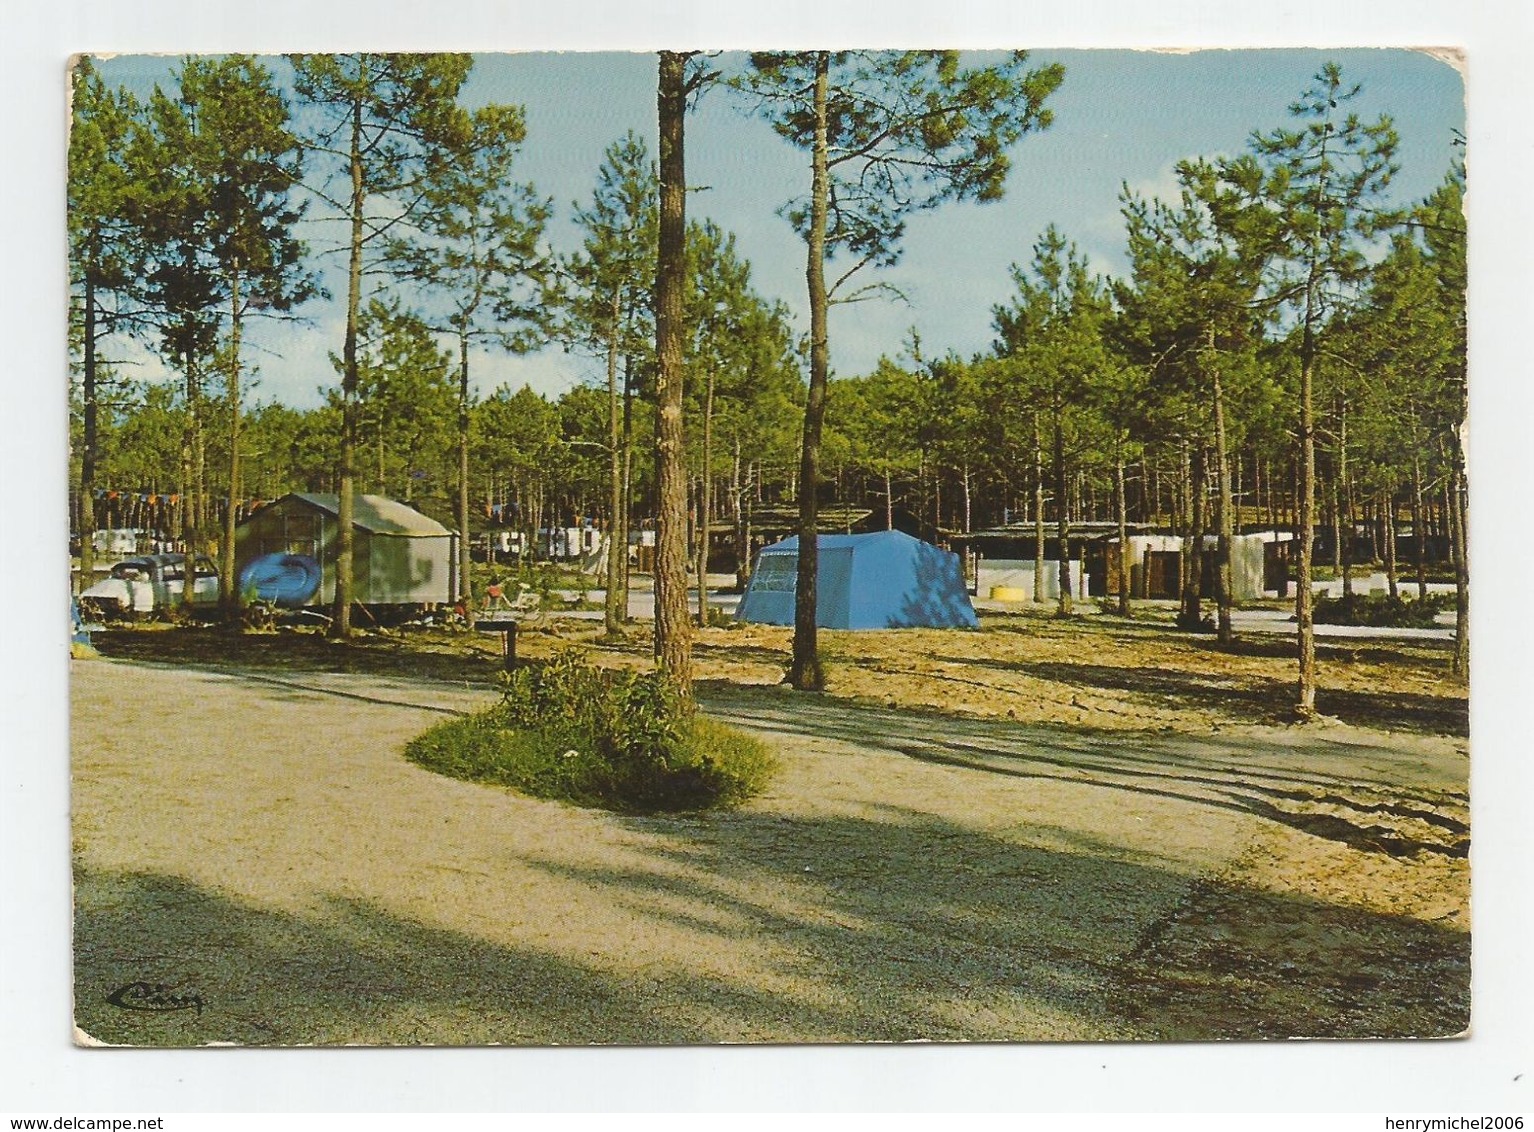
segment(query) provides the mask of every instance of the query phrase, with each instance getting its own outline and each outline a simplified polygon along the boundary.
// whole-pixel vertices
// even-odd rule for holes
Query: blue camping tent
[[[870,629],[917,627],[979,627],[966,589],[958,556],[896,530],[858,535],[822,535],[818,537],[817,624],[825,628]],[[798,537],[790,537],[760,550],[753,573],[736,615],[740,621],[780,625],[793,625],[798,555]]]

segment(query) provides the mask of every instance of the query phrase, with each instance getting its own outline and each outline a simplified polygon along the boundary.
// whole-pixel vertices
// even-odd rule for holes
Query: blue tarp
[[[310,601],[318,591],[321,580],[321,567],[314,558],[304,555],[272,553],[256,557],[244,567],[239,576],[239,592],[247,600],[259,600],[290,608],[300,608]]]
[[[71,595],[71,643],[91,647],[90,628],[85,622],[80,610],[78,600]]]
[[[868,629],[918,627],[977,628],[978,622],[965,585],[959,556],[895,530],[861,535],[822,535],[818,537],[817,624],[825,628]],[[793,624],[798,554],[798,537],[791,537],[760,550],[752,577],[735,616],[741,621],[781,625]]]

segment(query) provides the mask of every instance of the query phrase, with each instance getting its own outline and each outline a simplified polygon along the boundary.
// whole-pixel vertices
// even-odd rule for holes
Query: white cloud
[[[1146,199],[1158,199],[1174,204],[1180,200],[1181,186],[1176,174],[1176,161],[1167,161],[1152,176],[1128,181],[1128,188],[1133,194]],[[1121,227],[1121,220],[1116,213],[1113,220],[1116,226]]]
[[[534,392],[550,397],[556,397],[573,386],[594,376],[596,367],[590,360],[569,354],[557,347],[549,347],[536,354],[516,356],[498,352],[471,351],[470,366],[471,385],[477,395],[486,396],[503,384],[514,391],[527,384]]]

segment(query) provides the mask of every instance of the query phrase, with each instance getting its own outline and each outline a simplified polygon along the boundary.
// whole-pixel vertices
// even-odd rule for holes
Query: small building
[[[952,543],[967,556],[973,582],[973,593],[980,599],[990,598],[994,591],[1011,591],[1032,600],[1035,594],[1034,579],[1036,570],[1037,532],[1033,524],[1020,522],[952,536]],[[1060,592],[1059,579],[1062,548],[1068,561],[1071,592],[1074,599],[1085,600],[1091,593],[1092,562],[1090,555],[1091,539],[1102,539],[1101,524],[1072,524],[1070,535],[1063,549],[1055,525],[1050,524],[1045,533],[1042,563],[1042,596],[1045,601],[1057,601]]]
[[[982,599],[996,596],[1001,590],[1023,594],[1028,601],[1034,597],[1036,564],[1033,559],[989,558],[977,558],[975,569],[975,595]],[[1069,561],[1069,576],[1073,599],[1084,600],[1089,596],[1090,577],[1084,559],[1078,556]],[[1060,592],[1059,560],[1057,555],[1043,560],[1043,600],[1052,602],[1058,600]]]
[[[817,624],[825,628],[870,629],[921,627],[978,628],[978,622],[965,585],[959,556],[895,530],[858,535],[818,535]],[[739,621],[791,626],[794,622],[799,543],[796,535],[763,548],[758,555],[752,577],[735,616]]]
[[[456,534],[437,521],[400,502],[380,496],[357,495],[354,506],[353,578],[355,599],[360,604],[449,604],[457,599]],[[322,566],[322,581],[314,602],[326,605],[334,600],[339,540],[339,495],[323,493],[291,493],[255,511],[236,527],[236,577],[251,560],[266,554],[303,554],[316,559]]]
[[[1234,535],[1231,542],[1231,573],[1232,599],[1239,601],[1257,600],[1267,596],[1283,596],[1287,591],[1287,567],[1291,536],[1268,532]],[[1169,534],[1141,534],[1128,537],[1130,592],[1135,598],[1178,599],[1183,538]],[[1204,535],[1200,595],[1211,599],[1215,593],[1215,556],[1218,545],[1217,535]],[[1116,537],[1106,543],[1103,595],[1118,594],[1122,558]]]

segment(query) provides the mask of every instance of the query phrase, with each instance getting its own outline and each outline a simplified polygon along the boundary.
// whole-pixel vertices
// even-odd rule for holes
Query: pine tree
[[[1020,385],[1025,399],[1048,424],[1059,561],[1057,612],[1063,616],[1073,612],[1069,546],[1071,522],[1069,480],[1072,460],[1095,424],[1091,417],[1093,391],[1117,366],[1104,345],[1103,334],[1110,307],[1105,282],[1092,274],[1076,247],[1051,224],[1035,245],[1033,258],[1027,268],[1014,264],[1011,273],[1017,293],[1011,303],[993,307],[997,356],[1009,360],[1009,377]]]
[[[1262,262],[1243,257],[1235,239],[1216,225],[1209,203],[1219,194],[1216,170],[1206,162],[1183,162],[1176,171],[1182,188],[1178,205],[1145,200],[1126,190],[1122,197],[1133,281],[1115,287],[1120,314],[1116,322],[1119,343],[1160,389],[1190,396],[1198,407],[1198,445],[1212,447],[1216,485],[1216,570],[1217,632],[1222,645],[1233,641],[1231,551],[1235,528],[1230,461],[1236,424],[1231,417],[1231,385],[1252,368],[1250,350],[1260,338],[1261,319],[1256,302]],[[1195,604],[1185,612],[1188,628],[1198,628],[1197,596],[1200,579],[1194,576],[1190,581]]]
[[[359,427],[358,326],[363,303],[362,284],[365,257],[370,249],[378,250],[392,228],[411,219],[424,199],[423,186],[434,170],[463,152],[470,138],[471,120],[455,101],[472,65],[469,56],[458,54],[361,53],[341,55],[292,55],[297,96],[313,113],[305,144],[344,168],[344,191],[338,196],[313,183],[308,187],[346,219],[349,229],[346,321],[342,357],[338,527],[335,596],[331,633],[340,638],[350,637],[353,581],[355,462]]]
[[[828,310],[831,303],[869,296],[870,288],[838,294],[861,268],[896,263],[907,216],[952,200],[990,201],[1001,197],[1010,164],[1006,151],[1026,133],[1049,126],[1051,115],[1043,104],[1064,78],[1058,65],[1027,71],[1024,51],[995,66],[964,68],[958,52],[810,52],[753,54],[750,70],[734,84],[780,135],[810,155],[809,195],[786,206],[784,213],[807,244],[806,278],[810,310],[810,372],[799,475],[799,536],[794,643],[789,681],[800,690],[821,690],[824,684],[817,637],[817,491],[829,364]],[[833,282],[826,283],[826,263],[841,256],[853,261]]]
[[[1300,375],[1297,410],[1300,476],[1297,617],[1300,662],[1295,710],[1301,720],[1316,719],[1316,663],[1311,586],[1316,506],[1316,417],[1314,393],[1324,340],[1334,317],[1354,296],[1366,273],[1365,242],[1396,219],[1385,207],[1384,193],[1396,169],[1393,160],[1398,138],[1388,116],[1368,124],[1347,108],[1362,88],[1344,83],[1340,67],[1328,62],[1316,76],[1314,82],[1289,109],[1296,127],[1252,135],[1249,155],[1216,163],[1221,186],[1211,201],[1217,221],[1240,243],[1246,258],[1266,263],[1263,297],[1293,318],[1295,359]]]
[[[80,539],[81,579],[88,586],[94,570],[95,493],[100,462],[100,395],[104,368],[100,354],[103,341],[116,332],[139,329],[135,296],[142,274],[142,249],[133,219],[135,184],[125,156],[142,111],[136,99],[124,91],[109,91],[89,55],[80,57],[72,76],[72,114],[68,153],[67,206],[71,300],[71,339],[79,352],[82,427],[78,508],[72,519]]]
[[[541,242],[552,203],[538,196],[535,186],[514,181],[514,167],[525,138],[525,113],[520,107],[491,104],[472,112],[464,145],[448,159],[431,162],[421,183],[410,234],[386,240],[384,264],[398,279],[417,284],[431,313],[426,322],[456,340],[458,362],[457,475],[458,577],[454,595],[461,598],[470,626],[474,616],[470,543],[470,357],[472,348],[487,345],[520,354],[541,347],[547,335],[547,291],[554,263]]]
[[[175,97],[157,87],[149,105],[149,125],[135,149],[145,191],[141,216],[150,256],[148,299],[161,310],[163,345],[186,377],[187,441],[194,475],[183,487],[194,495],[192,551],[196,540],[212,535],[204,526],[209,496],[205,468],[205,421],[212,410],[202,385],[209,372],[224,370],[227,486],[221,548],[221,598],[226,618],[236,617],[234,533],[239,511],[243,328],[247,317],[282,318],[319,293],[317,278],[305,264],[306,247],[295,233],[304,211],[292,195],[301,175],[301,152],[290,128],[288,106],[267,69],[248,56],[232,55],[213,59],[187,58],[175,76]],[[227,333],[217,342],[227,317]],[[190,604],[192,586],[183,592]]]
[[[567,341],[595,347],[605,357],[608,398],[609,518],[604,621],[607,634],[618,634],[627,615],[628,482],[632,455],[631,415],[632,383],[625,379],[620,399],[619,363],[644,352],[646,335],[653,337],[653,290],[658,230],[656,170],[643,140],[631,132],[608,147],[589,206],[575,205],[575,220],[584,233],[582,251],[564,263],[569,286],[560,296],[565,317],[559,335]],[[632,362],[624,372],[632,375]]]

